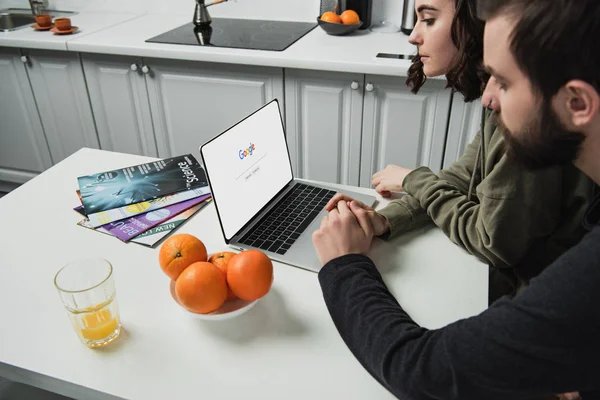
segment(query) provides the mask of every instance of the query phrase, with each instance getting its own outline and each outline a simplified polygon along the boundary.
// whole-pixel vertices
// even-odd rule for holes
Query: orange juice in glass
[[[59,293],[72,324],[81,341],[90,348],[97,348],[106,346],[119,336],[121,328],[114,281],[112,274],[113,270],[112,265],[104,259],[95,258],[75,261],[63,267],[55,276],[54,283]]]

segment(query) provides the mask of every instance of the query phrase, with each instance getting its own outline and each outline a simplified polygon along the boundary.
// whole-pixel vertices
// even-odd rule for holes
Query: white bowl
[[[208,314],[204,314],[192,312],[186,309],[179,301],[176,294],[175,287],[176,282],[172,280],[170,284],[170,293],[175,301],[183,310],[199,319],[206,320],[225,320],[233,318],[243,314],[252,308],[260,299],[252,301],[248,301],[240,299],[228,300],[218,309]]]

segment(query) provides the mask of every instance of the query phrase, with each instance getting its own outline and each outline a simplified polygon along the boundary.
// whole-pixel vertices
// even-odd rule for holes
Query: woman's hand
[[[374,174],[372,178],[372,184],[376,191],[383,197],[390,197],[392,192],[401,192],[404,190],[402,185],[405,178],[413,170],[395,165],[388,165],[385,169]]]

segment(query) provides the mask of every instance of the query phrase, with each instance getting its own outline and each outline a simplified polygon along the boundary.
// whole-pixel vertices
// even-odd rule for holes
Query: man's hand
[[[390,197],[392,192],[402,192],[403,188],[402,184],[405,178],[413,170],[395,165],[388,165],[385,169],[374,174],[372,178],[372,184],[376,191],[383,197]]]
[[[378,213],[371,207],[348,196],[337,193],[325,206],[326,211],[330,212],[336,208],[339,202],[345,202],[349,208],[351,203],[353,203],[358,207],[362,208],[366,213],[369,220],[373,228],[373,232],[374,236],[379,236],[389,231],[390,230],[389,221],[385,217]]]
[[[336,258],[349,254],[363,254],[369,249],[373,236],[373,229],[366,211],[354,201],[350,201],[350,209],[346,201],[341,201],[337,203],[337,208],[330,211],[328,215],[323,218],[320,229],[314,232],[312,236],[312,240],[320,260],[323,265]]]

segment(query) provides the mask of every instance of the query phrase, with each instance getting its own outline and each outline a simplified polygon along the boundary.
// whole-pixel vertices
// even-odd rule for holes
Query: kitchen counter
[[[346,36],[330,36],[318,26],[282,52],[150,43],[144,42],[148,39],[190,22],[190,15],[166,15],[148,14],[143,15],[105,14],[82,12],[73,17],[73,24],[81,27],[81,32],[75,35],[60,36],[42,32],[36,32],[29,28],[22,30],[0,34],[0,46],[66,50],[84,52],[200,61],[236,64],[332,71],[397,76],[405,76],[411,61],[376,58],[377,53],[415,54],[415,47],[409,44],[406,35],[400,32],[392,34],[375,33],[365,30]],[[212,17],[228,17],[215,13]]]
[[[67,45],[68,41],[80,38],[95,32],[106,29],[129,20],[139,17],[137,14],[84,12],[80,12],[70,17],[73,25],[80,28],[76,33],[67,35],[58,35],[48,31],[37,31],[33,29],[28,25],[11,32],[0,32],[0,46],[53,50],[68,50]]]

